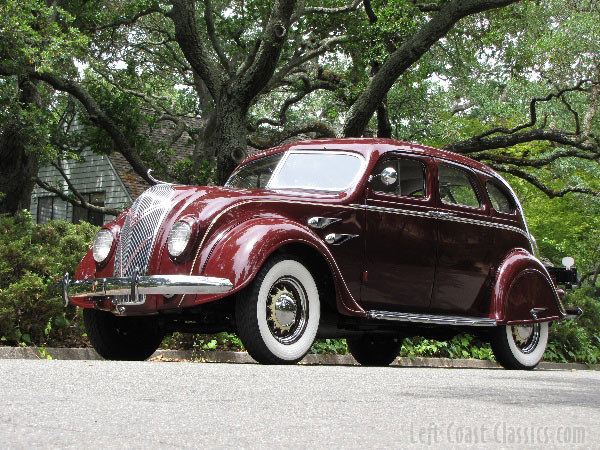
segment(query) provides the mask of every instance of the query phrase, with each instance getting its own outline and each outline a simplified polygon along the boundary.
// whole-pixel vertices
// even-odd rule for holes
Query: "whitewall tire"
[[[319,326],[320,314],[319,292],[313,275],[301,262],[289,256],[277,256],[267,261],[256,276],[253,282],[236,300],[236,322],[239,336],[250,355],[259,362],[265,364],[288,364],[298,362],[306,355],[313,343]]]
[[[497,360],[502,366],[508,369],[520,369],[529,370],[535,368],[541,360],[546,349],[548,338],[549,322],[540,322],[521,326],[511,325],[499,326],[493,335],[491,341],[492,349]]]

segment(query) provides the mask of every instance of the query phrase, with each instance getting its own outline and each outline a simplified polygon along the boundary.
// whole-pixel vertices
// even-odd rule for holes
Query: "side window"
[[[258,159],[247,164],[241,168],[229,178],[225,185],[227,187],[264,189],[270,180],[273,173],[284,153],[283,152]]]
[[[405,158],[388,158],[378,163],[373,172],[372,189],[377,192],[383,192],[408,197],[421,198],[426,196],[425,169],[424,164],[416,160]],[[378,176],[384,169],[389,167],[394,169],[398,175],[398,179],[393,185],[387,185],[383,184]]]
[[[471,178],[467,172],[463,170],[447,164],[441,163],[438,172],[439,180],[440,196],[443,203],[461,205],[475,208],[479,208],[481,205],[473,185]]]
[[[511,213],[515,211],[514,203],[509,196],[500,188],[494,183],[487,181],[486,186],[487,190],[493,207],[496,211],[506,213]]]

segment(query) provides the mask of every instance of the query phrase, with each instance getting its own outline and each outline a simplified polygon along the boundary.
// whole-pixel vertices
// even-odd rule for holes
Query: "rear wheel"
[[[366,335],[359,338],[347,338],[348,349],[357,362],[365,366],[386,366],[391,364],[395,360],[399,353],[402,345],[402,339],[397,337],[375,337]]]
[[[548,322],[543,322],[524,325],[509,325],[497,327],[492,336],[491,343],[492,349],[497,361],[506,369],[513,369],[530,370],[536,367],[541,360],[545,351],[548,339]]]
[[[153,354],[160,344],[164,336],[156,317],[118,317],[108,312],[86,308],[83,312],[84,323],[88,337],[97,353],[105,359],[114,360],[145,360]]]
[[[320,316],[320,305],[318,289],[311,273],[301,262],[286,256],[279,256],[271,259],[262,267],[249,288],[239,295],[236,302],[236,322],[239,336],[248,352],[257,362],[265,364],[291,364],[301,360],[313,344],[318,328]]]

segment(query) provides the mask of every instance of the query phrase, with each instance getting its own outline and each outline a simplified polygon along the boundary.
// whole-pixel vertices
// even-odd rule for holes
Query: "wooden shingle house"
[[[130,205],[149,185],[144,179],[137,175],[122,154],[114,152],[109,155],[95,154],[89,150],[82,150],[79,160],[64,160],[61,166],[77,191],[85,196],[87,200],[94,204],[120,210]],[[92,212],[84,208],[74,206],[68,202],[36,185],[33,192],[29,209],[35,223],[45,223],[50,220],[64,220],[75,223],[86,221],[96,225],[103,225],[113,220],[115,216]],[[60,186],[65,194],[69,192],[68,185],[58,170],[50,165],[39,168],[38,176],[42,181],[54,187]],[[193,150],[188,133],[184,132],[172,146],[174,160],[181,160],[192,155]],[[154,129],[150,138],[156,142],[163,142],[172,131],[172,124],[168,123],[164,126]],[[189,119],[189,125],[198,126],[199,120]]]

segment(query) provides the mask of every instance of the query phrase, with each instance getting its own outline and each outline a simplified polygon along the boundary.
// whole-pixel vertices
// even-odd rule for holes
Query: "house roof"
[[[134,171],[132,167],[123,155],[118,152],[113,152],[108,156],[111,162],[132,200],[134,200],[145,190],[150,186],[143,178]],[[187,132],[183,132],[181,136],[170,148],[174,153],[170,157],[171,161],[180,161],[193,155],[193,145]],[[173,132],[175,127],[173,122],[162,122],[151,131],[147,130],[150,134],[149,141],[160,143],[167,141]],[[187,118],[186,121],[190,126],[202,126],[201,119]]]

